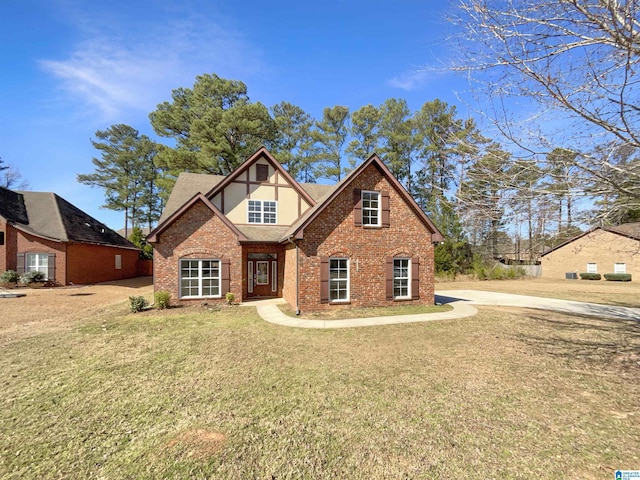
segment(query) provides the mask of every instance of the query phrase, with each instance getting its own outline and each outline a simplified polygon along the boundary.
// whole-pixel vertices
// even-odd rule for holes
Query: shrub
[[[580,278],[583,280],[599,280],[601,279],[601,275],[598,273],[580,273]]]
[[[227,292],[225,296],[226,299],[228,304],[230,305],[234,302],[235,298],[235,294],[234,294],[231,292]]]
[[[157,308],[161,310],[165,309],[170,307],[170,293],[166,291],[159,291],[154,294],[154,302]]]
[[[1,283],[12,284],[16,284],[21,276],[15,271],[11,270],[8,270],[0,274],[0,281]]]
[[[20,283],[24,285],[28,285],[39,282],[45,282],[45,273],[38,271],[27,272],[20,275],[19,279]]]
[[[139,312],[146,308],[148,306],[148,302],[147,301],[144,297],[140,296],[131,296],[129,297],[130,307],[130,311],[134,313]]]
[[[610,273],[608,274],[604,274],[604,276],[605,280],[612,281],[617,281],[628,282],[632,280],[632,278],[631,274],[620,274]]]

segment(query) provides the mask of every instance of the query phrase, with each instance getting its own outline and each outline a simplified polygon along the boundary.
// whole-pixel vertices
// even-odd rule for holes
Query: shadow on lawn
[[[532,330],[515,333],[515,338],[527,345],[546,354],[570,360],[580,360],[628,368],[640,375],[640,321],[632,320],[605,318],[597,318],[589,315],[575,314],[566,315],[560,313],[543,315],[534,313],[527,316],[532,322]]]

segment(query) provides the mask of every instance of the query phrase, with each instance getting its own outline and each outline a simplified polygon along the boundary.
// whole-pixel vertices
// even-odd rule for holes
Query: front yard
[[[577,317],[541,311],[481,307],[478,315],[469,319],[367,328],[316,331],[280,327],[263,322],[252,308],[189,308],[130,315],[125,295],[120,301],[49,319],[54,323],[14,320],[0,322],[0,379],[0,478],[105,478],[214,478],[219,479],[430,478],[613,478],[615,469],[640,469],[640,323]],[[73,300],[86,301],[100,297],[87,289]],[[148,289],[132,288],[126,294],[151,296]],[[32,301],[28,296],[22,299],[1,299],[0,309],[9,302]]]

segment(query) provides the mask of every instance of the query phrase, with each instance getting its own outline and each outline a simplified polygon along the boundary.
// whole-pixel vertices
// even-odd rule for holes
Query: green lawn
[[[253,308],[187,309],[128,314],[126,303],[86,319],[72,329],[45,333],[4,343],[0,360],[0,479],[107,479],[140,478],[290,479],[519,478],[526,479],[613,478],[615,469],[640,469],[640,325],[636,322],[606,321],[535,311],[483,307],[478,315],[468,319],[353,329],[325,330],[292,329],[269,324],[258,318]]]

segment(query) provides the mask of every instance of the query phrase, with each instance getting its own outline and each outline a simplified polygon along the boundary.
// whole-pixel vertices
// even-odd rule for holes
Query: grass
[[[253,308],[179,309],[131,314],[126,303],[86,316],[70,330],[49,331],[7,342],[0,358],[0,479],[94,478],[214,478],[218,479],[433,478],[611,478],[616,469],[634,469],[640,464],[640,325],[636,322],[612,321],[525,310],[486,308],[470,319],[331,331],[282,328],[261,321]]]
[[[448,305],[427,306],[421,305],[399,305],[391,307],[369,307],[371,308],[359,307],[356,308],[335,306],[327,310],[315,312],[303,312],[298,317],[295,313],[295,309],[287,304],[279,304],[278,306],[282,312],[289,316],[304,319],[317,319],[332,320],[388,316],[404,315],[424,314],[451,311],[452,307]]]

